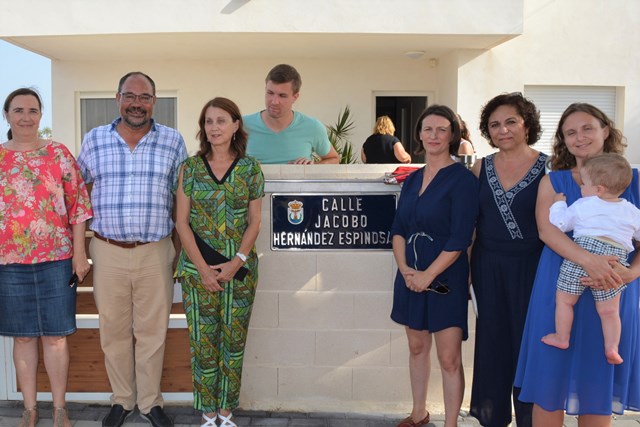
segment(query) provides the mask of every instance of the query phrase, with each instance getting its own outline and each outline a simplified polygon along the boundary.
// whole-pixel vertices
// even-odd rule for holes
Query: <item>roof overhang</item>
[[[466,35],[400,34],[306,33],[209,33],[195,32],[191,33],[157,33],[78,35],[22,36],[2,37],[5,41],[54,60],[65,61],[153,60],[189,60],[260,59],[275,57],[310,58],[376,58],[392,60],[412,51],[425,52],[426,58],[437,58],[455,50],[487,50],[517,36],[517,34]]]

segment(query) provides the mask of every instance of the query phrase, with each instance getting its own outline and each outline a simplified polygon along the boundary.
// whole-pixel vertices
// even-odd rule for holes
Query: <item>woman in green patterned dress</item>
[[[247,133],[243,129],[242,117],[236,104],[225,98],[215,98],[204,106],[199,118],[200,152],[185,161],[181,170],[177,192],[176,228],[183,245],[176,273],[182,283],[184,308],[188,322],[194,391],[194,407],[202,412],[202,427],[214,427],[218,418],[221,427],[236,427],[231,410],[238,406],[243,359],[249,321],[258,278],[258,261],[254,245],[260,230],[262,198],[264,194],[264,178],[259,164],[254,158],[246,156]],[[229,260],[212,265],[206,261],[195,239],[199,238]],[[238,273],[244,266],[249,272],[243,280],[238,280]]]

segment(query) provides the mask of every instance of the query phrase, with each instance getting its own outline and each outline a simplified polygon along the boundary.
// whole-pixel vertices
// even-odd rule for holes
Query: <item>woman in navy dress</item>
[[[412,414],[399,423],[397,427],[410,427],[427,425],[430,417],[426,405],[428,382],[430,371],[430,351],[434,337],[443,380],[445,412],[445,427],[456,426],[464,390],[464,375],[461,358],[461,343],[468,338],[467,320],[468,298],[468,265],[466,250],[470,244],[478,208],[478,192],[477,179],[462,165],[453,161],[451,155],[457,153],[460,142],[460,129],[455,113],[446,106],[433,105],[423,112],[416,125],[415,134],[425,155],[426,165],[408,177],[403,186],[391,232],[393,251],[398,268],[394,289],[392,320],[405,326],[410,352],[409,367],[413,401]]]
[[[516,376],[515,384],[521,387],[520,400],[534,403],[533,425],[541,427],[559,427],[563,425],[564,414],[579,415],[578,425],[583,427],[610,426],[612,412],[622,414],[625,409],[638,411],[640,407],[640,360],[638,346],[640,341],[639,294],[640,258],[630,254],[631,266],[628,270],[609,257],[591,254],[574,243],[569,234],[563,233],[549,222],[549,209],[556,193],[563,192],[569,205],[580,197],[580,169],[585,159],[606,152],[622,154],[624,147],[622,134],[605,114],[591,105],[579,103],[570,105],[561,117],[555,136],[554,153],[551,163],[553,171],[542,179],[539,187],[536,210],[536,217],[541,238],[546,244],[542,253],[528,311]],[[621,296],[620,307],[622,333],[619,350],[624,363],[620,365],[609,365],[602,351],[603,337],[600,322],[591,292],[584,292],[574,309],[574,319],[569,349],[563,350],[542,343],[541,338],[555,329],[555,287],[563,257],[583,266],[589,277],[586,285],[608,288],[632,282]],[[621,196],[640,207],[638,172],[634,170],[632,183]]]
[[[480,193],[480,207],[471,259],[471,275],[478,306],[471,401],[471,413],[484,427],[505,427],[512,422],[512,400],[518,427],[531,427],[532,405],[518,402],[519,389],[512,388],[528,304],[539,258],[543,244],[539,238],[534,214],[538,185],[545,172],[547,156],[530,147],[537,142],[541,133],[539,114],[534,104],[519,94],[502,94],[491,99],[482,109],[480,123],[480,130],[491,146],[499,151],[486,157],[472,167],[472,172],[479,177]]]

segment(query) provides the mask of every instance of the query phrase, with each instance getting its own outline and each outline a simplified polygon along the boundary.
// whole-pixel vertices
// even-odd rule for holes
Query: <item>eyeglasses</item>
[[[120,93],[122,101],[123,100],[127,103],[134,103],[137,99],[139,103],[144,104],[150,104],[155,96],[148,94],[143,94],[137,95],[133,93],[129,92],[124,92],[126,93]]]
[[[436,280],[436,281],[432,282],[429,287],[427,287],[426,291],[431,291],[441,295],[445,295],[449,293],[450,292],[450,288],[445,284],[441,282]]]

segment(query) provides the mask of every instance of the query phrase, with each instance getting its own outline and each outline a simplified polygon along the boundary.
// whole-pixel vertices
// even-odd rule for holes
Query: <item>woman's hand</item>
[[[601,289],[605,290],[617,288],[625,283],[618,271],[622,272],[622,270],[616,268],[613,263],[619,264],[616,256],[612,256],[588,254],[580,265],[581,265],[587,274],[589,280],[581,280],[582,284],[597,289]],[[620,265],[623,270],[625,268]]]
[[[619,274],[625,284],[632,282],[640,277],[640,258],[638,255],[638,251],[636,248],[636,254],[628,268],[618,262],[609,262],[615,272]]]
[[[242,265],[242,261],[237,257],[233,257],[230,261],[220,264],[214,266],[212,267],[220,271],[217,278],[219,282],[228,282],[232,280],[235,275]]]
[[[590,279],[582,284],[599,289],[611,289],[620,286],[623,282],[619,274],[608,263],[618,259],[614,256],[594,255],[578,245],[557,227],[550,223],[549,216],[549,210],[554,201],[556,194],[550,180],[549,175],[545,175],[541,180],[539,185],[536,206],[536,218],[540,239],[560,256],[581,266],[585,271]]]
[[[414,269],[407,266],[403,266],[405,267],[399,267],[399,271],[403,277],[404,281],[405,281],[405,285],[408,289],[412,290],[410,283],[413,279],[414,275],[418,272]]]
[[[72,224],[73,244],[72,270],[78,277],[78,282],[82,283],[87,274],[89,273],[90,267],[85,247],[86,237],[85,239],[86,221],[80,223]]]
[[[565,197],[564,193],[556,193],[554,196],[554,202],[562,201],[566,202],[566,195]]]
[[[616,260],[609,263],[614,272],[618,274],[622,280],[623,283],[629,283],[636,279],[640,276],[639,272],[635,271],[634,266],[631,268],[626,267]],[[596,284],[591,277],[585,277],[581,279],[581,283],[585,286],[591,287],[595,289],[604,289],[603,285]]]
[[[406,285],[409,281],[411,277],[412,278],[417,272],[416,270],[407,266],[403,267],[405,268],[399,267],[399,271],[403,277],[405,281]]]
[[[208,268],[202,271],[199,270],[199,272],[202,282],[203,287],[207,290],[211,292],[219,292],[224,290],[220,285],[218,279],[219,273],[214,266],[207,266]]]
[[[407,287],[411,290],[415,292],[422,292],[426,291],[433,281],[434,277],[426,271],[418,271],[410,277],[410,279],[407,283]]]
[[[73,272],[77,274],[79,283],[83,283],[82,282],[89,272],[91,267],[86,256],[74,256],[72,259],[72,266]]]

